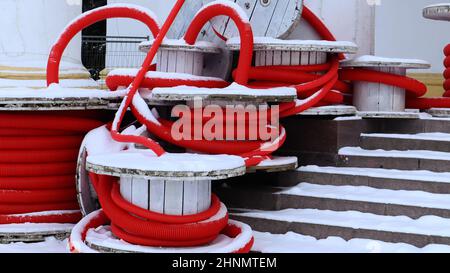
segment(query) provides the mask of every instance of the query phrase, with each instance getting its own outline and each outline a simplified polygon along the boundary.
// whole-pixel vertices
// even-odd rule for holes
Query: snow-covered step
[[[367,168],[335,167],[304,166],[297,169],[297,182],[306,181],[310,183],[325,185],[334,185],[339,186],[343,185],[358,186],[366,186],[381,189],[403,190],[424,191],[433,193],[450,194],[450,172],[435,172],[423,170],[405,170],[387,169]]]
[[[450,153],[433,151],[417,150],[402,151],[392,150],[366,150],[359,147],[344,147],[339,150],[339,156],[338,165],[342,167],[354,167],[377,168],[411,170],[427,170],[439,172],[446,172],[450,170]]]
[[[379,215],[406,216],[416,219],[423,216],[432,215],[448,218],[450,218],[450,194],[438,194],[420,191],[391,190],[374,188],[361,186],[340,186],[318,185],[307,183],[301,183],[294,187],[278,192],[279,198],[280,209],[291,208],[312,208],[325,210],[346,211],[352,210],[377,214]]]
[[[385,216],[359,212],[355,211],[347,211],[343,212],[326,210],[308,209],[287,209],[278,211],[259,211],[253,210],[233,213],[232,218],[243,221],[251,225],[254,230],[262,232],[268,232],[276,234],[284,234],[288,232],[294,232],[306,235],[312,236],[318,239],[323,239],[333,236],[338,236],[346,240],[350,240],[355,238],[379,240],[386,242],[411,244],[417,247],[424,247],[431,244],[441,244],[450,245],[450,219],[443,218],[435,216],[425,216],[418,219],[414,219],[404,216]]]
[[[364,186],[343,186],[321,185],[303,182],[293,187],[280,189],[275,187],[250,187],[237,184],[223,188],[217,191],[223,201],[230,207],[234,207],[247,209],[270,210],[279,210],[291,208],[304,209],[314,209],[344,211],[358,211],[383,215],[400,216],[404,215],[416,219],[428,215],[434,215],[446,218],[450,218],[450,194],[438,194],[420,191],[378,189]]]
[[[361,147],[370,150],[382,149],[387,150],[400,150],[404,151],[409,150],[426,150],[433,151],[450,152],[450,134],[442,133],[423,133],[419,134],[361,134]]]
[[[255,242],[252,251],[263,253],[450,253],[450,246],[434,244],[421,248],[409,244],[401,243],[390,243],[377,240],[363,239],[357,238],[347,241],[339,237],[329,237],[325,239],[317,239],[311,236],[302,235],[297,233],[291,232],[284,234],[274,234],[266,232],[254,232]]]

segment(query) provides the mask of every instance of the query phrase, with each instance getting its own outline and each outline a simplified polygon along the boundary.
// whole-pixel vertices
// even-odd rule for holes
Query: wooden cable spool
[[[418,118],[418,113],[405,112],[406,93],[405,89],[393,86],[383,84],[366,82],[355,82],[354,87],[353,104],[359,110],[359,115],[365,118],[398,118],[411,119]],[[419,60],[393,59],[370,56],[364,56],[342,63],[342,67],[364,68],[371,70],[395,74],[396,75],[406,76],[407,69],[425,69],[430,67],[429,63]]]

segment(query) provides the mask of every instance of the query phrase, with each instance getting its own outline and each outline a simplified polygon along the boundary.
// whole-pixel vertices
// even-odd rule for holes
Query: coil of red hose
[[[81,217],[76,197],[75,175],[78,150],[85,133],[101,125],[100,121],[91,118],[77,117],[75,112],[53,112],[39,113],[25,112],[9,113],[5,112],[0,114],[0,224],[25,223],[76,223]],[[41,215],[35,213],[55,210],[54,214],[48,213]]]
[[[151,246],[172,247],[180,247],[204,245],[216,239],[218,235],[226,226],[228,222],[228,213],[223,211],[223,208],[218,198],[213,195],[210,209],[200,214],[189,216],[173,216],[160,214],[142,209],[124,200],[120,193],[118,179],[110,176],[90,174],[90,177],[94,184],[104,211],[108,218],[112,219],[111,226],[113,233],[117,236],[126,241],[134,244]]]

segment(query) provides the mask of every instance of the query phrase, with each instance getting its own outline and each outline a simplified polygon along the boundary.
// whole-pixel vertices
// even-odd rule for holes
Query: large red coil
[[[75,176],[79,147],[85,133],[101,125],[101,122],[92,118],[77,117],[75,112],[62,113],[58,112],[34,113],[28,112],[8,113],[0,113],[0,169],[0,224],[23,223],[76,223],[81,217],[76,197]],[[52,213],[38,213],[47,211],[59,211]]]

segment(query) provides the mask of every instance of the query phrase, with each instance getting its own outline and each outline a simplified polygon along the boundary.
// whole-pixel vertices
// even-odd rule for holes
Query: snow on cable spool
[[[428,6],[423,9],[423,17],[428,19],[446,21],[450,21],[450,3],[440,3],[442,4],[437,4]]]
[[[299,116],[355,116],[357,113],[356,107],[352,106],[344,105],[331,105],[329,106],[313,107],[299,114]]]
[[[298,166],[298,161],[297,157],[277,157],[275,156],[270,159],[265,160],[258,164],[258,165],[247,168],[247,172],[249,173],[258,172],[262,172],[262,171],[270,173],[271,172],[279,172],[295,170]]]
[[[78,223],[73,229],[69,240],[71,251],[78,253],[97,253],[101,252],[112,253],[232,253],[241,249],[252,239],[253,233],[249,225],[229,219],[229,225],[239,228],[242,232],[237,236],[233,238],[221,233],[214,241],[207,245],[194,247],[165,248],[134,245],[119,239],[112,234],[110,227],[105,225],[97,228],[91,228],[86,231],[86,241],[83,241],[81,235],[90,222],[101,216],[103,211],[99,210],[89,214]],[[222,203],[222,212],[225,206]]]
[[[301,19],[301,15],[303,7],[303,0],[292,0],[288,1],[284,0],[221,0],[213,2],[235,7],[239,5],[240,9],[235,9],[241,13],[243,18],[248,18],[253,28],[254,36],[263,36],[279,38],[287,37],[298,25]],[[220,16],[211,20],[211,24],[215,31],[227,38],[238,37],[238,30],[228,17]],[[212,0],[203,0],[204,5],[212,3]]]
[[[224,155],[176,154],[167,153],[157,158],[150,150],[129,150],[113,153],[101,154],[87,157],[86,170],[99,174],[120,177],[120,191],[122,196],[130,202],[142,208],[169,215],[190,215],[199,213],[208,209],[211,204],[211,181],[224,179],[244,175],[246,170],[244,161],[241,157]]]
[[[406,94],[405,89],[393,86],[383,84],[366,82],[354,82],[354,88],[353,103],[357,108],[361,116],[367,118],[404,118],[409,119],[414,118],[418,118],[418,114],[409,112],[405,112]],[[372,70],[404,76],[406,76],[407,69],[425,69],[430,68],[430,64],[426,61],[414,59],[409,59],[387,58],[375,56],[371,56],[365,55],[352,60],[346,61],[341,63],[341,67],[349,67],[364,68]]]
[[[47,237],[51,236],[55,237],[59,240],[62,240],[68,237],[74,225],[72,224],[59,224],[51,223],[53,224],[41,223],[25,223],[21,224],[4,224],[0,225],[0,244],[7,244],[17,242],[40,242],[45,241]],[[56,212],[48,212],[27,214],[23,214],[24,216],[29,215],[34,215],[32,216],[55,214],[66,213],[69,211],[60,212],[54,211]]]
[[[39,90],[28,88],[22,88],[18,87],[14,88],[0,88],[0,111],[31,111],[68,110],[80,110],[109,109],[110,103],[120,100],[126,94],[124,90],[113,92],[95,89],[71,88],[64,88],[57,84],[52,84],[51,86],[45,89]]]
[[[203,88],[182,86],[173,88],[155,88],[152,93],[152,98],[156,100],[187,101],[192,101],[196,99],[203,99],[209,101],[245,102],[257,103],[274,102],[293,102],[297,97],[296,88],[285,87],[264,89],[254,89],[245,87],[235,83],[234,83],[225,88]]]
[[[317,40],[283,40],[267,37],[254,37],[254,57],[256,66],[289,65],[306,65],[323,64],[327,62],[327,57],[329,53],[347,53],[351,54],[356,53],[358,48],[357,45],[351,42],[339,41],[338,42]],[[240,48],[240,38],[236,37],[227,41],[227,48],[233,51],[238,51]]]

